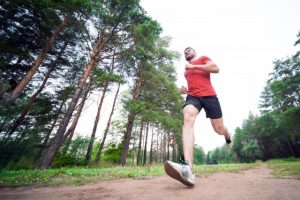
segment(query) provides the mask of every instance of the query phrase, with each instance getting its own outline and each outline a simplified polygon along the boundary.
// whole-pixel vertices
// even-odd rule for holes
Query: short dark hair
[[[184,49],[184,53],[187,49],[191,49],[195,50],[191,47],[187,47]]]

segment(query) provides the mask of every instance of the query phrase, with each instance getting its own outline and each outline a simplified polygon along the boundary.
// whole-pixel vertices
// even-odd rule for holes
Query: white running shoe
[[[194,174],[189,166],[190,165],[183,164],[179,164],[171,161],[167,161],[164,166],[165,170],[166,173],[171,177],[175,179],[188,186],[194,186],[195,184],[195,174]]]

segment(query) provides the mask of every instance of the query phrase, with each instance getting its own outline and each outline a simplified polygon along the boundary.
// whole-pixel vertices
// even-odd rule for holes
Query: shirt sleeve
[[[200,64],[205,64],[209,61],[211,61],[211,59],[210,58],[206,56],[202,56],[201,58],[200,56],[199,63]]]

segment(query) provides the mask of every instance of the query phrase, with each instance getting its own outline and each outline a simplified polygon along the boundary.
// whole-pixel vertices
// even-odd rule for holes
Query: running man
[[[203,108],[206,113],[206,117],[210,118],[213,129],[217,133],[224,136],[228,148],[231,148],[232,144],[231,137],[226,127],[224,126],[223,121],[221,108],[215,91],[210,80],[210,73],[218,73],[220,68],[208,57],[204,56],[197,58],[195,50],[188,46],[184,51],[185,60],[189,62],[185,66],[185,72],[184,74],[187,81],[188,89],[184,87],[180,88],[182,93],[187,95],[183,110],[184,120],[182,132],[183,148],[183,160],[178,164],[168,160],[165,164],[165,170],[168,175],[188,186],[195,186],[195,175],[193,171],[193,163],[194,137],[194,123],[197,116]]]

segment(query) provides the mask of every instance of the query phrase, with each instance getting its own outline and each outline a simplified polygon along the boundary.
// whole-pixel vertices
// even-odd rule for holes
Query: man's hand
[[[188,92],[187,88],[183,86],[181,88],[181,93],[183,94],[187,94]]]
[[[195,66],[189,63],[188,62],[185,66],[186,71],[188,69],[195,69]]]

